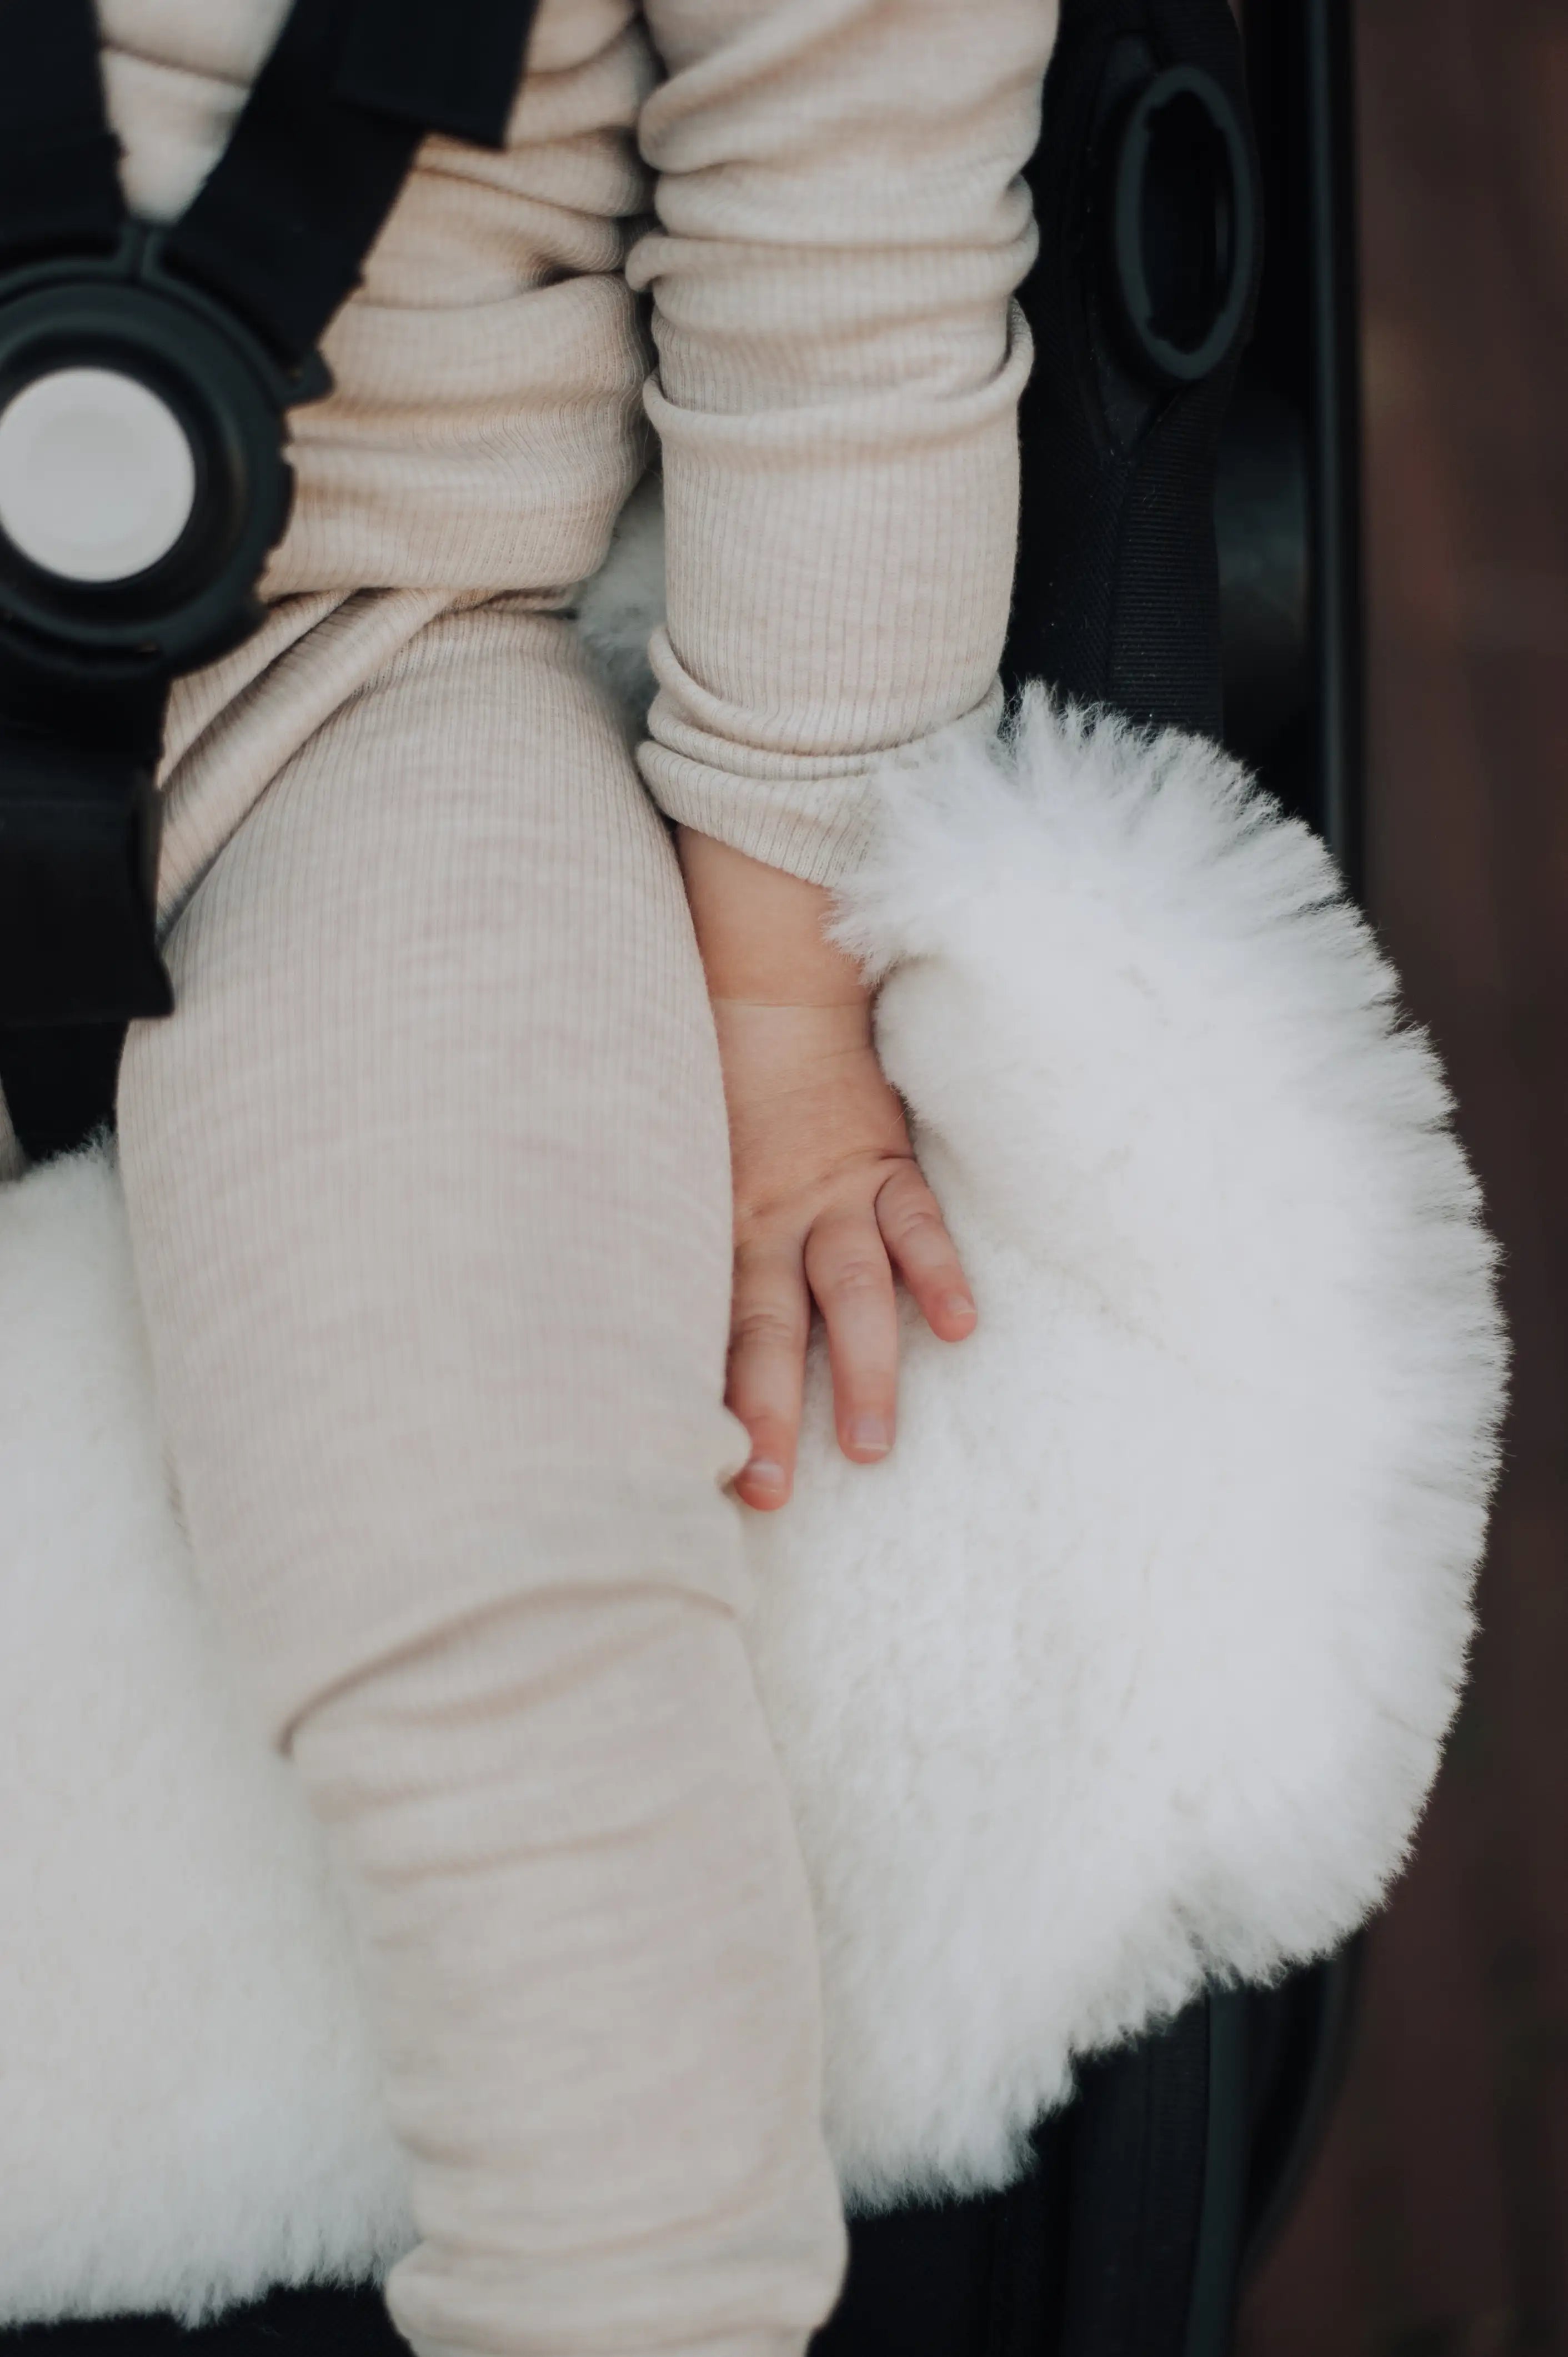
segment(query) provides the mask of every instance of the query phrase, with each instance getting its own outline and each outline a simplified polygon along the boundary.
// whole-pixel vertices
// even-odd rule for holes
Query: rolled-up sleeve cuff
[[[834,888],[859,866],[875,838],[883,793],[879,774],[889,759],[912,748],[900,745],[847,754],[792,755],[744,745],[702,726],[681,691],[683,681],[664,633],[656,631],[649,653],[661,685],[650,719],[653,735],[638,748],[639,769],[653,800],[667,817],[808,882]],[[993,730],[1001,719],[1004,697],[997,681],[970,716]]]

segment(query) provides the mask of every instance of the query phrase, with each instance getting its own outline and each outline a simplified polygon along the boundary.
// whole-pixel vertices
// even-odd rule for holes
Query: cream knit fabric
[[[339,390],[295,415],[297,511],[267,579],[271,593],[386,587],[513,590],[556,604],[602,560],[613,518],[647,457],[641,403],[648,360],[633,290],[651,290],[659,374],[646,394],[665,467],[671,619],[655,650],[661,682],[642,772],[665,812],[799,875],[831,882],[864,846],[868,756],[918,739],[981,703],[992,686],[1010,594],[1016,501],[1015,411],[1029,350],[1011,295],[1031,260],[1034,231],[1019,173],[1034,145],[1056,0],[542,0],[506,152],[497,155],[431,139],[325,349]],[[133,203],[157,217],[179,210],[211,163],[284,12],[283,0],[102,0],[108,93]],[[656,203],[660,225],[627,248],[638,214]]]
[[[171,780],[178,874],[207,856],[192,812],[252,805],[207,862],[167,938],[177,1013],[132,1032],[120,1090],[121,1157],[163,1424],[196,1560],[260,1703],[338,1838],[397,2128],[409,2147],[421,2245],[391,2279],[392,2312],[424,2356],[564,2357],[609,2352],[791,2357],[834,2296],[843,2236],[818,2118],[820,2029],[810,1909],[785,1803],[733,1610],[743,1576],[735,1507],[721,1487],[744,1458],[744,1435],[721,1405],[730,1260],[725,1118],[711,1020],[673,850],[639,781],[622,728],[567,622],[499,603],[427,617],[413,591],[349,598],[289,644],[197,735]]]
[[[796,2357],[834,2297],[844,2242],[818,2117],[819,2022],[810,1908],[734,1614],[743,1576],[729,1479],[745,1438],[721,1405],[731,1254],[724,1113],[711,1021],[674,858],[618,719],[558,610],[594,567],[647,450],[639,292],[649,290],[660,375],[646,394],[667,470],[671,607],[644,778],[664,811],[804,876],[831,880],[859,854],[871,759],[970,710],[992,691],[1009,591],[1015,506],[1015,407],[1027,353],[1009,301],[1032,249],[1020,185],[1055,20],[1050,0],[543,0],[504,154],[430,142],[327,347],[338,390],[295,418],[296,513],[267,580],[274,609],[255,640],[177,690],[170,713],[162,896],[177,1012],[132,1033],[120,1090],[123,1166],[170,1461],[202,1576],[341,1850],[422,2238],[388,2297],[423,2357]],[[283,0],[102,0],[108,88],[134,203],[166,215],[200,179],[275,28]]]

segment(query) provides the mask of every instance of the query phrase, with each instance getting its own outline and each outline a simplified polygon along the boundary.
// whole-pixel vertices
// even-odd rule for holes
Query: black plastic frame
[[[1218,512],[1227,669],[1228,734],[1271,789],[1322,833],[1356,891],[1362,884],[1364,813],[1364,666],[1360,504],[1361,422],[1353,37],[1350,0],[1241,0],[1241,18],[1265,195],[1265,267],[1254,337],[1244,363],[1224,447]],[[1273,679],[1273,722],[1251,690],[1265,665]]]

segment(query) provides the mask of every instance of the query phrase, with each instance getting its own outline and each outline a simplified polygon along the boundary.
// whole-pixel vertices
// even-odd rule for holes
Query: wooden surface
[[[1359,0],[1370,646],[1370,901],[1418,1013],[1437,1033],[1508,1261],[1517,1361],[1508,1468],[1482,1598],[1484,1629],[1469,1701],[1412,1867],[1371,1939],[1358,2046],[1335,2123],[1299,2212],[1245,2306],[1237,2357],[1499,2357],[1568,2351],[1568,6],[1563,0]]]

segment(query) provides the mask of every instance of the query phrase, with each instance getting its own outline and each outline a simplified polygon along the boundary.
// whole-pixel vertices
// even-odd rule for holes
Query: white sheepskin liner
[[[1036,690],[1008,746],[958,733],[888,783],[883,850],[849,893],[843,938],[882,972],[878,1045],[978,1297],[980,1327],[955,1349],[905,1315],[897,1450],[878,1469],[852,1468],[833,1448],[824,1365],[813,1368],[807,1469],[786,1514],[748,1518],[760,1581],[751,1641],[817,1893],[827,1999],[829,2131],[843,2183],[857,2204],[1007,2181],[1031,2121],[1069,2092],[1072,2061],[1181,2007],[1209,1976],[1262,1979],[1330,1948],[1369,1914],[1405,1857],[1461,1684],[1495,1457],[1504,1354],[1477,1189],[1448,1125],[1452,1104],[1430,1044],[1399,1017],[1395,981],[1321,845],[1207,743],[1057,716]]]
[[[883,847],[845,900],[844,934],[881,972],[880,1044],[977,1291],[980,1329],[955,1349],[906,1319],[899,1446],[882,1468],[852,1469],[832,1448],[824,1367],[815,1360],[798,1497],[779,1517],[746,1517],[758,1579],[749,1634],[817,1893],[828,2011],[828,2127],[851,2203],[1004,2182],[1031,2119],[1068,2093],[1074,2061],[1181,2005],[1210,1975],[1265,1975],[1326,1949],[1367,1916],[1405,1856],[1462,1676],[1503,1376],[1488,1244],[1432,1050],[1397,1015],[1393,980],[1317,845],[1208,746],[1058,718],[1036,698],[1010,748],[960,730],[886,774]],[[379,2273],[408,2243],[403,2174],[385,2126],[329,1869],[288,1768],[265,1751],[201,1611],[161,1469],[117,1183],[104,1157],[85,1155],[0,1192],[0,2319],[162,2308],[191,2319],[283,2280]]]
[[[265,1743],[206,1619],[165,1481],[119,1179],[98,1153],[59,1161],[0,1190],[0,2324],[54,2315],[169,2309],[189,2321],[280,2282],[381,2272],[410,2242],[403,2163],[382,2117],[376,2064],[360,2017],[348,1935],[319,1835],[291,1768]]]

